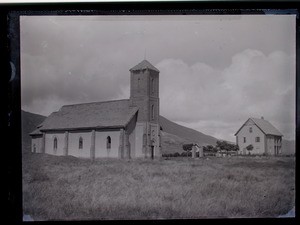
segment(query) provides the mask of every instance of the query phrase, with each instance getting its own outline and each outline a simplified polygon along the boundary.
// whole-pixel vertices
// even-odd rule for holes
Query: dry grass
[[[210,158],[210,160],[202,159],[175,158],[170,160],[133,160],[129,161],[113,159],[101,159],[94,161],[69,157],[60,157],[38,154],[23,154],[23,206],[24,214],[29,214],[36,220],[57,220],[124,219],[147,219],[202,218],[253,217],[276,217],[281,214],[287,213],[295,204],[295,158]]]

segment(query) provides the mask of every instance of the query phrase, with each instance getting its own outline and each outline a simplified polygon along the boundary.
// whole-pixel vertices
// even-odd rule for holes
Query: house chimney
[[[261,119],[264,119],[263,115],[262,117],[261,115]]]

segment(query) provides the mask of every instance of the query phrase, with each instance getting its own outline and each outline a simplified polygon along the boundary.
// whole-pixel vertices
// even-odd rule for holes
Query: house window
[[[246,137],[243,137],[243,142],[246,143]]]
[[[256,137],[255,140],[256,142],[260,142],[260,137]]]
[[[58,138],[54,137],[53,144],[53,150],[57,151],[55,150],[57,150],[57,139]]]
[[[34,143],[33,148],[33,153],[36,153],[36,145]]]
[[[111,147],[111,138],[109,135],[107,138],[106,146],[107,144],[107,149],[110,149]]]
[[[82,149],[83,147],[83,138],[81,136],[79,139],[79,149]]]
[[[250,127],[249,130],[250,133],[252,133],[252,127]]]

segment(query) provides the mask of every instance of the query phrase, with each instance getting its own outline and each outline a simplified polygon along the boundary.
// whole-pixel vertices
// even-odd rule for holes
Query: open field
[[[101,219],[144,219],[205,218],[250,217],[276,217],[289,211],[295,204],[295,157],[265,158],[250,157],[240,158],[236,157],[226,158],[194,159],[188,158],[175,158],[168,160],[138,160],[98,159],[93,162],[87,159],[79,159],[72,157],[59,157],[40,154],[23,154],[23,213],[29,215],[35,220],[78,220]]]

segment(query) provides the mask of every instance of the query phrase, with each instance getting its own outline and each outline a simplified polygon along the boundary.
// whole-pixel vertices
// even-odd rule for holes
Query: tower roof
[[[137,71],[147,69],[152,70],[157,72],[161,72],[149,62],[146,60],[144,60],[138,64],[130,69],[130,71]]]

